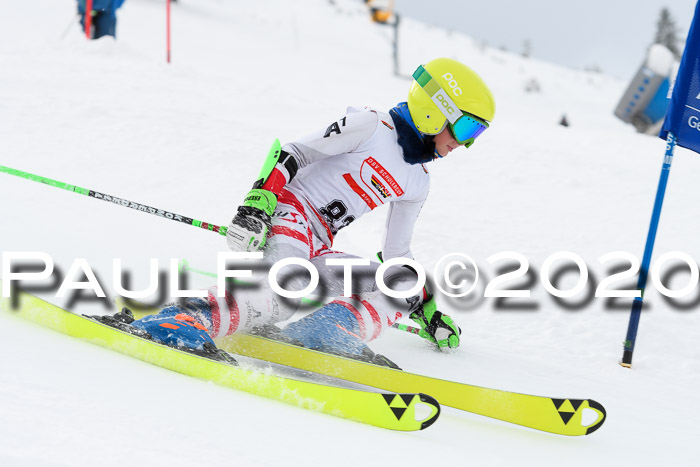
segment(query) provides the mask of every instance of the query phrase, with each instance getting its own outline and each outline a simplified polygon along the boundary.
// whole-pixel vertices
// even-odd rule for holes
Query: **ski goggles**
[[[437,107],[446,118],[452,135],[458,143],[467,147],[471,146],[476,138],[489,127],[488,122],[461,110],[457,106],[447,93],[421,64],[413,75],[414,79],[429,96]]]

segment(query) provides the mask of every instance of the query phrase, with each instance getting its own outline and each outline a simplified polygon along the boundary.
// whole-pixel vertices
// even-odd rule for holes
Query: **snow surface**
[[[581,295],[559,302],[545,291],[537,275],[546,257],[561,250],[579,254],[590,267],[592,287],[610,274],[611,265],[597,262],[604,253],[625,249],[641,259],[664,149],[661,139],[638,134],[614,118],[612,111],[627,84],[603,75],[569,69],[483,47],[468,37],[404,19],[401,29],[401,77],[392,77],[391,29],[371,23],[362,1],[184,0],[173,5],[173,63],[165,63],[165,1],[129,0],[119,13],[118,40],[85,41],[76,25],[70,26],[74,0],[3,1],[0,6],[0,164],[219,224],[226,224],[257,172],[273,138],[285,141],[333,122],[351,104],[387,109],[405,98],[414,66],[439,56],[456,57],[476,69],[491,86],[498,103],[496,120],[475,146],[430,165],[433,185],[414,235],[414,255],[430,271],[444,253],[460,252],[474,257],[482,275],[478,293],[505,263],[488,264],[487,257],[502,251],[517,251],[530,260],[532,298],[509,300],[507,304],[534,304],[535,309],[499,309],[496,299],[440,299],[441,308],[453,316],[463,330],[463,346],[448,354],[436,353],[412,335],[391,331],[372,346],[391,357],[407,370],[484,386],[555,397],[594,398],[608,409],[607,423],[592,436],[572,438],[551,435],[446,408],[436,424],[424,432],[397,433],[311,412],[179,375],[0,314],[0,466],[244,465],[248,466],[365,465],[695,465],[699,456],[697,422],[700,388],[698,287],[675,309],[652,288],[647,288],[633,370],[618,366],[629,313],[629,300],[617,300],[618,309],[608,309],[608,300]],[[62,275],[76,258],[85,258],[111,296],[112,258],[122,258],[136,286],[146,283],[148,259],[187,258],[195,267],[214,269],[217,252],[227,249],[223,237],[0,173],[2,251],[42,251],[51,254]],[[699,155],[679,148],[676,153],[654,256],[678,250],[700,259],[697,175],[700,171]],[[335,248],[370,257],[379,249],[385,211],[376,210],[340,234]],[[100,302],[78,301],[75,312],[109,312]],[[689,280],[686,267],[667,284],[679,289]],[[569,271],[558,286],[569,288],[578,277]],[[557,125],[564,112],[572,126]],[[541,92],[524,91],[535,80]],[[633,289],[634,279],[616,284]],[[506,285],[526,287],[521,278]],[[51,291],[42,295],[60,304]]]

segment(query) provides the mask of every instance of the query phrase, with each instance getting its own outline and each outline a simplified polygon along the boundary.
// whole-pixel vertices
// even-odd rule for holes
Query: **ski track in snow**
[[[535,275],[531,301],[537,310],[497,310],[493,299],[441,300],[440,305],[463,329],[463,347],[448,354],[437,353],[411,335],[392,331],[372,346],[410,371],[506,390],[559,397],[592,398],[605,405],[609,418],[599,431],[584,439],[553,436],[446,408],[437,424],[421,433],[397,433],[326,416],[182,376],[0,314],[0,466],[235,465],[429,465],[448,462],[475,465],[655,465],[672,460],[673,465],[692,465],[698,457],[696,416],[700,390],[700,353],[695,342],[700,320],[696,306],[686,311],[673,310],[657,292],[648,287],[632,371],[618,367],[630,307],[608,310],[599,298],[576,310],[567,310],[545,292],[537,276],[544,259],[558,251],[572,251],[584,258],[597,282],[611,273],[597,259],[610,251],[626,250],[641,258],[664,149],[661,139],[636,134],[611,114],[627,83],[599,74],[568,69],[481,46],[475,40],[403,18],[401,32],[401,77],[392,77],[390,29],[372,24],[361,1],[257,1],[185,0],[173,5],[173,64],[165,64],[165,8],[163,0],[129,0],[118,14],[118,40],[85,41],[76,25],[61,39],[74,10],[74,0],[36,0],[32,2],[5,2],[0,9],[0,164],[218,224],[227,224],[275,136],[285,141],[333,122],[350,105],[368,105],[384,110],[405,99],[414,67],[440,55],[461,59],[480,73],[496,95],[497,114],[492,126],[470,150],[459,150],[429,167],[433,183],[414,235],[413,254],[431,272],[441,255],[457,251],[473,256],[483,275],[478,292],[501,265],[490,265],[486,258],[505,249],[524,254]],[[199,268],[215,270],[217,253],[227,247],[219,236],[0,173],[3,218],[0,236],[3,251],[43,251],[51,254],[63,275],[76,257],[86,259],[110,295],[112,258],[123,258],[125,269],[142,272],[153,257],[165,268],[169,257],[185,258]],[[689,150],[677,149],[653,258],[675,249],[700,259],[697,175],[700,158]],[[385,212],[377,209],[340,234],[334,248],[371,258],[379,248]],[[101,303],[82,301],[76,312],[109,312]],[[541,93],[527,93],[524,89],[531,78],[539,82]],[[147,275],[134,272],[134,287],[145,286]],[[564,112],[572,125],[566,129],[557,124]],[[687,279],[680,273],[673,283],[680,289]],[[560,286],[575,282],[574,274],[565,276]]]

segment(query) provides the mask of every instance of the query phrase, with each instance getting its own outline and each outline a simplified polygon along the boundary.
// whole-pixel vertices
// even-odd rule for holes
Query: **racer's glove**
[[[267,236],[271,226],[271,217],[277,204],[277,199],[274,193],[261,189],[253,189],[248,194],[229,225],[226,236],[229,248],[234,251],[253,252],[262,250],[266,243]]]
[[[460,338],[461,330],[453,321],[451,317],[442,313],[436,309],[436,304],[434,296],[430,296],[421,303],[417,298],[411,308],[409,316],[412,320],[419,324],[420,328],[418,335],[428,340],[436,345],[439,349],[446,348],[457,348],[460,343]]]

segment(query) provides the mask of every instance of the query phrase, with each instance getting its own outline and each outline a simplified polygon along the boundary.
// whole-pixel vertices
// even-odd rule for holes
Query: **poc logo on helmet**
[[[452,90],[455,96],[457,96],[457,97],[462,95],[462,91],[455,79],[454,79],[452,74],[448,72],[448,73],[443,74],[442,77],[447,82],[449,86]]]
[[[451,100],[444,90],[440,89],[433,98],[440,102],[443,108],[451,115],[454,113],[454,110],[450,104]]]

